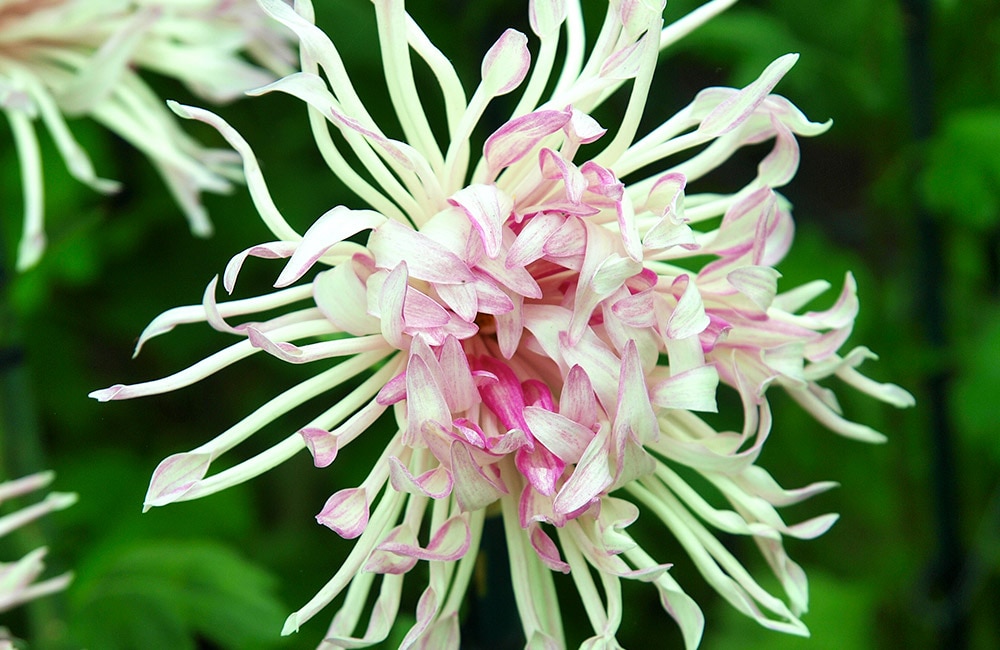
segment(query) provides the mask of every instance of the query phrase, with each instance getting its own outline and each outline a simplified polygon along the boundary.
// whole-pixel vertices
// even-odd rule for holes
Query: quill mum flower
[[[48,550],[43,547],[34,550],[15,562],[0,562],[0,612],[6,611],[33,599],[62,590],[71,582],[72,574],[68,572],[59,576],[41,581],[36,581],[45,569],[44,560]],[[49,513],[67,508],[76,502],[77,494],[52,492],[40,502],[20,509],[0,517],[0,537]],[[0,503],[40,490],[49,484],[54,478],[53,472],[42,472],[14,480],[10,480],[0,483]]]
[[[66,119],[85,116],[95,120],[146,154],[187,216],[192,232],[203,237],[211,232],[211,225],[198,197],[201,191],[227,192],[239,177],[238,159],[229,151],[204,148],[181,130],[173,116],[137,73],[140,68],[173,77],[210,102],[225,102],[292,69],[293,53],[289,41],[251,0],[145,0],[141,2],[120,2],[113,0],[0,0],[0,107],[10,125],[22,175],[24,203],[24,225],[16,265],[23,270],[37,263],[45,247],[43,172],[35,125],[39,121],[52,137],[70,174],[99,192],[115,192],[120,184],[97,176],[89,156],[73,136]],[[240,58],[244,51],[259,64]]]
[[[271,294],[219,303],[215,277],[198,305],[175,308],[154,319],[136,348],[181,324],[203,321],[240,341],[167,378],[95,391],[96,400],[126,399],[180,389],[257,352],[320,369],[208,443],[165,459],[153,473],[146,508],[205,496],[262,473],[307,449],[318,468],[329,466],[389,411],[397,426],[362,483],[331,494],[316,519],[356,545],[328,583],[285,623],[289,634],[339,597],[343,598],[321,647],[362,647],[386,639],[400,607],[402,585],[418,562],[428,562],[428,577],[403,647],[458,648],[460,615],[488,510],[502,516],[517,607],[528,647],[557,648],[566,645],[553,574],[568,573],[581,597],[593,634],[584,647],[615,647],[624,609],[620,580],[639,580],[657,590],[665,612],[677,621],[687,648],[698,647],[705,623],[701,610],[669,572],[671,559],[637,543],[628,530],[637,521],[669,530],[708,583],[737,610],[778,631],[803,635],[808,590],[804,572],[784,552],[783,539],[823,535],[837,515],[786,524],[777,509],[833,487],[828,481],[786,490],[755,462],[772,429],[767,389],[779,384],[833,431],[864,440],[882,440],[881,434],[845,419],[824,380],[833,375],[877,398],[902,407],[913,403],[905,390],[866,379],[855,368],[872,354],[863,347],[840,355],[858,309],[850,275],[830,310],[800,313],[827,285],[817,282],[779,294],[776,265],[791,245],[794,222],[778,189],[793,177],[798,164],[797,138],[825,131],[772,90],[798,57],[781,56],[744,89],[709,88],[652,132],[637,136],[659,51],[733,3],[716,1],[665,27],[662,4],[612,1],[592,52],[585,56],[581,8],[577,2],[528,2],[537,52],[532,62],[527,35],[507,29],[482,58],[480,83],[469,96],[446,58],[396,0],[374,1],[387,86],[405,141],[387,135],[366,110],[332,41],[313,22],[311,4],[260,0],[266,11],[300,37],[301,70],[257,91],[290,93],[308,104],[310,128],[327,164],[367,206],[334,206],[300,235],[274,205],[249,144],[221,118],[199,108],[171,105],[179,115],[212,124],[241,155],[256,209],[277,238],[233,256],[221,280],[231,293],[247,257],[285,260]],[[347,383],[355,388],[269,450],[212,475],[213,462],[280,416]],[[731,193],[698,193],[698,182],[743,146],[771,142],[751,179]],[[781,584],[782,597],[766,591],[719,539],[719,533],[752,537]],[[414,53],[432,70],[444,99],[447,143],[433,136],[411,69]],[[714,412],[720,383],[738,391],[744,409],[741,431],[716,431],[698,413]],[[470,139],[492,100],[519,89],[516,104],[473,157]],[[618,89],[629,94],[625,112],[611,134],[590,113]],[[717,492],[703,496],[685,476],[694,473]],[[282,315],[256,321],[243,318],[276,310]]]

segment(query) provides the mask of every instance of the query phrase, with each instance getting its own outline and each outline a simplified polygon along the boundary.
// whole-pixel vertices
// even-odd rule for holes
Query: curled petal
[[[298,433],[304,440],[310,452],[314,459],[315,466],[320,468],[329,466],[336,458],[338,451],[338,437],[326,430],[313,427],[302,428]]]
[[[484,146],[484,155],[491,171],[494,175],[522,158],[544,138],[562,129],[573,115],[570,110],[561,111],[545,109],[533,112],[510,121],[495,132],[488,138]]]
[[[388,540],[379,545],[379,549],[400,555],[415,558],[419,560],[451,562],[460,559],[468,550],[471,538],[470,528],[465,516],[460,515],[448,519],[434,534],[427,547],[423,549],[414,543],[408,543],[396,540]]]
[[[699,131],[707,136],[716,137],[731,131],[748,118],[764,100],[773,88],[798,60],[798,54],[787,54],[777,59],[766,68],[759,78],[743,89],[734,93],[716,107],[700,124]]]
[[[337,492],[328,499],[320,513],[315,517],[319,523],[331,529],[345,539],[355,539],[363,533],[368,524],[369,518],[369,505],[366,488],[349,488]]]
[[[418,477],[414,477],[407,467],[397,457],[389,457],[391,486],[398,491],[421,495],[436,499],[444,498],[450,494],[453,483],[451,472],[442,465],[425,472]]]
[[[308,229],[273,286],[281,288],[291,284],[297,280],[334,245],[364,230],[375,229],[387,221],[385,216],[370,210],[352,210],[343,206],[336,206],[324,214]]]

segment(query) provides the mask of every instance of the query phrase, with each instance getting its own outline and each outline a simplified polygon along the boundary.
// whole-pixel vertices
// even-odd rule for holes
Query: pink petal
[[[285,287],[296,281],[321,257],[334,245],[364,230],[377,228],[388,220],[384,216],[371,210],[352,210],[344,206],[336,206],[322,215],[307,231],[275,283],[275,287]]]
[[[782,275],[773,268],[765,266],[745,266],[734,270],[726,276],[729,283],[753,302],[762,312],[766,312],[770,307],[777,292],[777,281]]]
[[[303,438],[308,448],[314,459],[314,465],[319,468],[328,467],[335,459],[338,452],[338,437],[323,429],[308,427],[299,430],[298,432]]]
[[[399,555],[416,558],[419,560],[453,562],[464,556],[469,547],[471,539],[471,532],[465,516],[454,516],[445,521],[435,533],[426,548],[422,548],[416,544],[395,540],[387,540],[380,544],[377,548]]]
[[[258,245],[249,248],[234,256],[227,265],[223,277],[223,283],[227,292],[231,294],[234,288],[237,277],[242,266],[247,257],[256,257],[266,259],[288,258],[294,254],[298,244],[294,242],[281,241]]]
[[[524,409],[524,417],[534,437],[559,458],[567,463],[577,463],[588,445],[595,435],[591,429],[567,417],[538,407],[529,406]],[[591,401],[596,408],[596,402],[591,391]]]
[[[570,370],[565,381],[562,394],[560,396],[559,413],[572,421],[576,422],[589,429],[597,422],[597,400],[589,378],[585,370],[580,365],[574,365]]]
[[[362,256],[356,256],[331,269],[318,274],[313,281],[313,295],[316,305],[327,319],[344,331],[357,336],[380,332],[379,320],[367,313],[367,292],[365,281],[370,273],[365,271],[359,258],[370,261]]]
[[[474,322],[480,310],[476,284],[467,283],[465,284],[439,284],[435,288],[439,298],[461,318],[468,322]]]
[[[668,321],[665,336],[672,339],[683,339],[696,335],[708,327],[709,321],[699,292],[694,282],[685,274],[677,277],[673,284],[674,288],[681,288],[683,292],[677,304]]]
[[[572,115],[570,110],[539,110],[511,120],[505,124],[488,138],[484,146],[484,156],[493,175],[524,157],[544,138],[560,130],[570,119]]]
[[[212,458],[209,453],[194,453],[186,452],[169,456],[160,462],[153,474],[144,502],[144,512],[152,507],[165,505],[176,501],[196,484],[203,479],[207,472]]]
[[[604,135],[607,131],[593,117],[579,110],[573,109],[571,119],[564,128],[571,140],[580,144],[586,144],[594,142]]]
[[[387,221],[369,236],[368,248],[374,255],[379,268],[392,269],[405,261],[408,267],[410,276],[433,283],[448,284],[458,284],[473,282],[475,278],[467,264],[454,253],[425,235],[393,221]]]
[[[614,426],[627,428],[636,438],[638,442],[643,443],[654,439],[658,433],[658,425],[646,386],[646,382],[635,341],[630,339],[623,350],[619,382],[618,405]]]
[[[653,46],[653,36],[648,33],[637,41],[613,53],[604,63],[601,68],[600,76],[607,79],[624,80],[636,77],[647,56],[648,48]]]
[[[773,149],[761,162],[758,166],[758,172],[759,182],[774,188],[781,187],[788,183],[794,176],[799,166],[800,158],[800,151],[796,140],[791,130],[780,121],[776,115],[772,114],[770,119],[775,132],[775,141]]]
[[[763,71],[759,78],[721,103],[701,122],[698,131],[708,137],[717,137],[732,130],[742,123],[754,112],[784,75],[788,72],[798,59],[798,54],[787,54],[775,60]]]
[[[345,539],[355,539],[363,533],[368,524],[369,518],[369,505],[365,488],[348,488],[337,492],[328,499],[320,513],[315,517],[319,523],[328,527]]]
[[[513,29],[507,29],[488,51],[481,65],[481,75],[484,88],[491,96],[503,95],[512,91],[522,82],[526,75],[530,65],[530,54],[527,47],[527,36]]]
[[[454,337],[448,337],[441,349],[440,364],[441,368],[442,388],[451,412],[461,412],[467,410],[478,401],[479,395],[471,373],[468,359],[459,341]]]
[[[467,446],[458,440],[451,444],[451,462],[454,481],[452,493],[462,512],[468,512],[481,509],[494,502],[503,494],[508,492],[498,478],[496,481],[486,475],[481,467],[474,461]]]
[[[389,460],[390,468],[390,480],[393,488],[400,492],[405,492],[411,494],[417,494],[436,499],[443,498],[450,494],[453,482],[451,473],[447,468],[440,466],[425,472],[418,477],[414,477],[407,467],[395,456],[390,456]]]
[[[378,296],[381,333],[387,342],[394,347],[403,349],[404,311],[408,285],[408,270],[405,262],[400,262],[386,277]]]
[[[603,426],[601,432],[593,438],[569,478],[560,489],[553,502],[553,509],[558,513],[569,513],[584,507],[593,500],[599,497],[614,481],[611,471],[608,445],[610,432],[608,426]]]
[[[550,496],[555,493],[556,485],[566,466],[564,462],[543,446],[534,444],[533,448],[526,446],[519,448],[515,455],[515,463],[518,469],[527,479],[530,485],[543,495]]]
[[[404,440],[404,444],[413,446],[418,440],[425,422],[433,422],[443,427],[450,425],[452,418],[443,394],[425,360],[419,356],[411,355],[408,362],[406,378],[407,398],[407,415],[408,427]]]
[[[513,211],[513,200],[494,185],[473,184],[458,191],[448,199],[448,203],[458,207],[466,214],[482,239],[487,256],[494,259],[500,254],[502,240],[502,226]]]
[[[378,574],[386,574],[401,575],[406,573],[415,567],[418,561],[416,557],[399,554],[382,549],[380,544],[370,555],[362,570]],[[404,523],[394,528],[385,538],[382,543],[401,543],[405,544],[416,543],[416,537],[411,527]]]
[[[567,10],[566,0],[529,0],[529,21],[532,31],[541,38],[553,37],[566,18]]]
[[[715,367],[710,365],[696,367],[674,375],[663,381],[654,384],[650,389],[650,396],[653,403],[662,408],[672,408],[708,412],[717,412],[716,393],[719,381],[719,376]]]
[[[550,180],[562,179],[566,198],[571,204],[581,204],[583,200],[583,195],[588,186],[587,180],[577,166],[563,158],[559,153],[544,147],[539,153],[539,164],[543,178]]]
[[[529,535],[530,543],[543,563],[551,570],[560,572],[566,574],[570,573],[570,566],[565,562],[562,559],[558,549],[552,540],[542,529],[540,525],[536,523],[532,523],[529,527],[530,532]]]
[[[504,264],[509,268],[526,266],[543,256],[546,242],[566,221],[566,217],[559,213],[541,213],[527,221],[509,250]]]

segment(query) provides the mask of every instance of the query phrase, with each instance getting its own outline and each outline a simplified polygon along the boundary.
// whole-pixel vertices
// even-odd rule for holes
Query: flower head
[[[64,589],[72,579],[72,574],[68,573],[39,582],[35,582],[44,570],[44,558],[48,550],[43,547],[34,550],[19,560],[11,563],[0,562],[0,613],[34,599]],[[77,501],[77,494],[52,492],[43,501],[15,511],[0,518],[0,537],[51,512],[65,509]],[[54,480],[53,472],[43,472],[21,478],[0,483],[0,503],[42,489]]]
[[[145,0],[137,3],[112,0],[0,0],[0,109],[9,121],[23,176],[24,196],[24,223],[17,264],[22,270],[35,264],[44,250],[42,165],[33,122],[40,121],[50,133],[71,175],[100,192],[114,192],[119,183],[98,177],[87,154],[68,129],[66,117],[89,116],[143,152],[156,167],[187,216],[193,232],[204,237],[212,228],[198,197],[201,191],[226,192],[239,177],[238,162],[229,151],[206,149],[184,133],[168,110],[137,73],[139,67],[175,78],[209,102],[225,102],[290,70],[292,51],[287,39],[251,0]],[[240,58],[246,51],[259,65]]]
[[[481,82],[469,97],[446,59],[395,0],[374,1],[388,89],[406,142],[388,136],[366,111],[331,40],[312,23],[310,4],[260,0],[263,7],[301,39],[302,69],[258,91],[291,93],[308,104],[311,129],[326,161],[369,207],[333,207],[299,235],[273,205],[250,147],[224,120],[201,109],[173,105],[179,115],[210,123],[243,155],[248,184],[260,214],[277,238],[237,254],[224,272],[223,286],[231,292],[245,258],[286,259],[271,295],[217,304],[215,278],[200,305],[169,310],[149,324],[138,345],[183,323],[203,321],[242,340],[172,377],[94,392],[98,400],[131,398],[182,388],[258,350],[292,363],[328,366],[203,446],[165,459],[152,477],[146,507],[204,496],[259,474],[306,448],[319,468],[329,465],[390,408],[398,426],[365,481],[331,495],[316,519],[357,545],[329,583],[285,624],[289,633],[347,590],[323,647],[358,647],[383,640],[396,616],[403,581],[419,560],[429,562],[429,579],[403,647],[458,647],[458,618],[488,508],[502,515],[514,588],[525,636],[532,648],[564,644],[553,573],[568,573],[579,591],[594,633],[589,646],[613,647],[622,616],[621,579],[650,583],[691,649],[700,643],[704,617],[654,548],[640,547],[627,530],[638,519],[667,527],[708,582],[738,610],[777,630],[803,635],[807,588],[804,572],[783,552],[783,537],[812,538],[828,530],[835,514],[788,525],[776,509],[830,488],[828,481],[786,491],[756,461],[772,424],[766,390],[778,383],[832,430],[861,439],[881,440],[881,434],[842,418],[832,393],[818,382],[833,375],[878,398],[904,407],[912,398],[896,386],[876,384],[855,370],[870,354],[864,347],[839,356],[858,308],[851,276],[829,311],[799,313],[826,286],[819,282],[778,294],[776,265],[791,245],[793,227],[788,204],[775,190],[793,177],[798,161],[797,136],[817,135],[829,125],[810,122],[787,100],[770,92],[798,57],[781,56],[745,89],[710,88],[652,132],[636,137],[659,51],[731,3],[717,0],[664,28],[662,4],[613,0],[593,51],[586,58],[579,3],[530,1],[529,16],[538,49],[532,66],[526,34],[506,30],[481,60]],[[209,477],[214,460],[275,418],[350,380],[358,386],[274,448]],[[692,192],[702,178],[744,145],[773,143],[747,184],[723,195]],[[783,586],[784,600],[764,590],[713,532],[752,536]],[[448,142],[440,146],[428,124],[411,70],[413,52],[434,72],[445,101]],[[744,408],[742,431],[716,431],[697,414],[714,411],[720,382],[738,391]],[[492,100],[523,87],[515,107],[473,158],[470,138]],[[625,84],[630,85],[627,109],[610,133],[590,115],[594,108]],[[683,477],[694,472],[731,504],[716,508]],[[370,621],[359,628],[360,615],[377,576],[382,581]],[[235,324],[238,317],[278,309],[283,315]],[[553,83],[553,65],[561,49],[564,63]]]

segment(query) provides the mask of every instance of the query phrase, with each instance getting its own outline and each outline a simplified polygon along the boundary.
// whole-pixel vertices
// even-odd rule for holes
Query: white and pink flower
[[[0,0],[0,108],[10,124],[23,180],[24,222],[16,266],[22,270],[35,265],[45,249],[43,172],[35,124],[40,121],[54,141],[71,176],[100,192],[115,192],[119,183],[98,177],[91,160],[70,130],[66,118],[90,117],[144,153],[163,178],[196,235],[207,236],[212,226],[198,197],[202,191],[227,192],[240,179],[238,158],[229,151],[204,148],[186,133],[137,72],[140,68],[178,79],[199,96],[216,103],[226,102],[293,69],[294,52],[286,35],[250,0],[142,0],[134,3],[117,0]],[[242,58],[246,52],[256,63]]]
[[[316,518],[344,538],[356,539],[354,550],[325,587],[285,623],[288,634],[347,591],[322,647],[360,647],[384,640],[397,616],[403,580],[419,561],[429,562],[429,579],[402,647],[458,648],[459,617],[488,510],[502,515],[516,600],[528,646],[554,648],[565,645],[553,573],[568,573],[580,593],[594,634],[586,647],[613,647],[623,614],[621,579],[649,582],[693,649],[701,640],[704,615],[669,572],[671,559],[639,546],[627,530],[637,519],[665,525],[712,587],[737,609],[772,629],[804,635],[807,586],[804,571],[784,554],[783,537],[813,538],[827,531],[837,515],[786,524],[777,509],[832,487],[828,481],[786,491],[756,461],[772,425],[766,389],[778,383],[829,428],[850,437],[880,441],[882,435],[842,417],[832,392],[818,383],[832,375],[897,407],[913,403],[902,388],[874,383],[855,370],[871,353],[862,347],[839,356],[858,308],[851,276],[829,311],[798,313],[827,286],[819,282],[778,294],[775,266],[791,245],[793,226],[788,204],[775,190],[793,178],[798,162],[797,138],[825,131],[772,90],[797,60],[795,54],[779,58],[744,89],[709,88],[655,130],[636,138],[659,51],[733,3],[716,0],[664,28],[662,3],[613,0],[593,51],[585,58],[581,9],[577,1],[529,1],[530,26],[539,43],[533,66],[525,34],[506,30],[482,59],[482,80],[469,99],[445,55],[429,41],[398,0],[374,0],[387,85],[406,143],[387,135],[364,108],[333,44],[313,23],[310,3],[261,0],[263,8],[300,38],[302,70],[257,91],[290,93],[308,103],[310,127],[328,165],[368,207],[333,206],[300,236],[273,204],[249,144],[220,118],[202,109],[172,105],[177,114],[213,125],[242,156],[252,198],[276,238],[233,257],[221,281],[230,293],[246,258],[286,259],[272,294],[217,304],[215,278],[200,305],[172,309],[151,322],[138,345],[183,323],[202,321],[241,340],[166,379],[93,392],[102,401],[155,394],[187,386],[255,352],[326,367],[199,448],[164,459],[153,475],[146,508],[205,496],[260,474],[307,448],[318,467],[327,467],[388,410],[398,426],[364,482],[332,494]],[[283,414],[349,381],[358,386],[275,447],[211,476],[213,461]],[[727,194],[697,193],[698,181],[746,144],[774,143],[746,184]],[[753,537],[783,587],[784,599],[763,589],[712,531]],[[444,98],[449,142],[442,146],[431,130],[411,70],[413,52],[434,72]],[[745,415],[742,431],[715,431],[697,413],[714,411],[720,382],[739,391]],[[470,138],[492,99],[524,87],[515,107],[472,158]],[[628,106],[610,134],[589,114],[628,82]],[[691,469],[716,488],[731,507],[715,508],[676,470]],[[360,621],[376,579],[381,583],[368,623]],[[242,316],[277,310],[282,316],[238,323]],[[552,88],[553,66],[560,52],[564,62]]]

